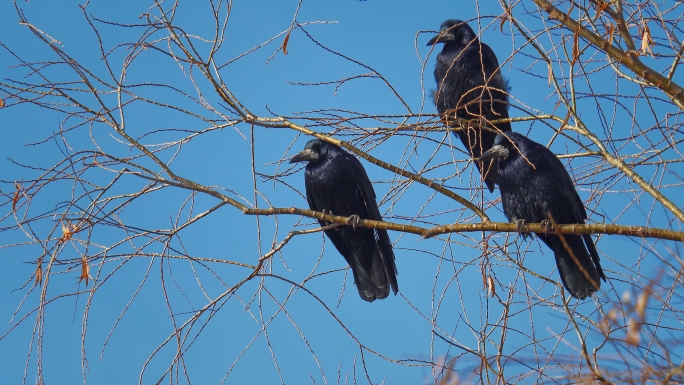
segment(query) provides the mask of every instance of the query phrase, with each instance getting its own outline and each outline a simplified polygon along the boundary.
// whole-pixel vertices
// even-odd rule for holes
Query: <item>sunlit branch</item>
[[[537,5],[547,13],[551,19],[559,21],[572,31],[577,33],[620,63],[631,69],[634,73],[650,82],[651,84],[667,93],[668,95],[679,108],[684,110],[684,89],[676,83],[665,77],[644,64],[640,61],[636,51],[632,50],[628,51],[624,51],[611,44],[606,40],[595,34],[545,0],[533,0]]]

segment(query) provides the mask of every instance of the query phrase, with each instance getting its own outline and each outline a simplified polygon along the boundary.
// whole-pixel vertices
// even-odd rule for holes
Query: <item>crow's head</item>
[[[468,26],[468,24],[460,20],[450,19],[445,21],[441,24],[439,34],[430,39],[427,44],[428,46],[441,43],[457,42],[463,44],[467,44],[476,38],[474,31]]]
[[[320,158],[324,158],[327,154],[329,149],[332,145],[324,141],[318,139],[314,139],[307,142],[303,151],[300,152],[292,157],[289,163],[294,163],[301,162],[305,161],[311,163],[318,161]]]
[[[513,152],[518,152],[518,148],[516,146],[514,142],[516,139],[515,134],[511,133],[501,133],[496,136],[492,147],[475,160],[479,162],[488,161],[494,159],[505,159],[509,157]]]

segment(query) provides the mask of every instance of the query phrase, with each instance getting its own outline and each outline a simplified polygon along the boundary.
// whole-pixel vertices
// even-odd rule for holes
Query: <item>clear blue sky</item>
[[[188,340],[197,337],[183,357],[192,383],[217,384],[240,356],[225,383],[279,383],[279,370],[285,383],[354,383],[367,383],[358,346],[335,318],[339,319],[367,348],[402,364],[392,363],[365,350],[363,355],[372,383],[418,384],[432,377],[430,368],[420,364],[463,353],[434,338],[433,330],[477,349],[477,336],[466,324],[466,320],[481,329],[503,312],[500,303],[485,297],[479,265],[481,252],[468,247],[482,240],[482,234],[466,234],[421,241],[418,236],[389,233],[395,245],[401,295],[369,304],[360,300],[349,278],[340,304],[345,272],[341,270],[314,278],[305,285],[330,308],[335,317],[307,293],[299,291],[288,297],[292,285],[276,279],[264,279],[266,289],[253,299],[259,281],[253,280],[195,325]],[[97,290],[84,320],[88,294],[65,296],[47,305],[42,356],[46,384],[73,384],[85,381],[94,384],[135,384],[147,359],[173,331],[167,297],[177,322],[181,322],[248,274],[248,269],[214,264],[211,272],[184,261],[126,257],[133,249],[124,245],[100,273],[102,279],[117,266],[121,268]],[[429,94],[435,85],[432,73],[435,51],[422,72],[431,33],[415,36],[419,30],[436,30],[445,18],[473,19],[481,15],[482,39],[493,48],[502,62],[525,43],[519,35],[512,38],[508,24],[501,33],[494,18],[502,13],[497,2],[341,1],[304,1],[297,20],[335,22],[305,27],[321,43],[382,73],[415,112],[435,113]],[[369,72],[315,46],[301,31],[293,31],[286,56],[279,52],[266,64],[283,38],[226,67],[221,73],[233,94],[254,113],[285,115],[328,107],[373,114],[405,114],[402,104],[376,79],[359,79],[339,86],[304,87],[287,83],[328,81]],[[0,249],[0,371],[3,383],[20,384],[26,367],[27,384],[35,382],[37,341],[32,340],[39,289],[35,287],[17,311],[28,290],[41,247],[34,245]],[[48,168],[64,156],[62,152],[94,148],[86,127],[66,135],[69,148],[60,138],[37,146],[25,146],[58,132],[65,115],[26,104],[0,110],[0,187],[5,195],[14,191],[12,181],[27,181],[40,172],[21,168],[9,161]],[[179,174],[206,185],[225,187],[253,202],[250,156],[249,125],[207,133],[186,145],[171,166]],[[255,219],[227,205],[182,233],[182,244],[175,239],[171,244],[195,257],[234,260],[255,265],[258,254]],[[17,3],[31,23],[63,44],[63,50],[105,78],[96,40],[76,2],[34,1]],[[293,1],[255,1],[234,3],[220,62],[232,58],[289,28],[297,3]],[[300,284],[307,275],[345,268],[344,261],[328,241],[321,259],[322,234],[297,237],[273,259],[273,272]],[[545,67],[519,53],[502,68],[521,107],[552,113],[556,99],[550,98]],[[147,228],[169,229],[189,193],[170,189],[131,205],[120,218]],[[0,4],[1,42],[28,62],[55,58],[51,51],[22,26],[11,3]],[[126,82],[169,83],[196,97],[194,86],[174,62],[154,52],[144,52],[129,70]],[[292,131],[255,128],[257,172],[276,173],[277,161],[300,150],[308,138],[299,137]],[[202,129],[207,124],[166,110],[134,105],[127,112],[127,131],[135,135],[172,128]],[[532,312],[521,302],[513,319],[524,332],[549,341],[567,330],[567,320],[557,308],[543,307]],[[110,21],[135,24],[148,7],[140,2],[95,2],[89,4],[87,14]],[[424,166],[435,146],[427,142],[408,164],[403,154],[406,140],[385,143],[370,152],[382,160],[408,168]],[[192,34],[212,36],[206,5],[181,3],[176,21]],[[624,266],[636,266],[645,252],[634,239],[603,236],[598,246],[605,255],[625,255]],[[552,254],[533,241],[519,240],[527,268],[557,280]],[[405,223],[433,193],[428,189],[412,185],[386,217]],[[306,201],[288,187],[258,180],[259,188],[276,207],[306,207]],[[614,199],[589,203],[592,221],[611,222],[631,200],[629,194],[616,194]],[[70,200],[71,184],[57,185],[32,203],[32,215],[60,209],[60,202]],[[87,289],[77,281],[78,271],[72,270],[51,276],[48,298]],[[173,343],[156,354],[146,369],[142,383],[156,383],[175,355]],[[463,221],[452,211],[455,203],[437,196],[425,209],[440,223]],[[490,262],[498,281],[525,289],[511,264],[492,256]],[[135,38],[142,30],[130,31],[97,23],[106,47]],[[385,197],[392,186],[393,174],[364,162],[379,197]],[[99,144],[126,156],[111,130],[97,125],[92,134]],[[545,144],[554,132],[540,124],[520,123],[514,128]],[[509,342],[529,365],[538,365],[524,337],[510,331]],[[6,50],[0,50],[2,77],[18,79],[26,71],[10,67],[18,63]],[[274,218],[263,218],[261,249],[267,251],[273,241]],[[459,178],[452,178],[446,185],[469,197],[470,168]],[[29,242],[20,230],[0,231],[0,245]],[[121,238],[121,233],[103,226],[92,238],[105,245]],[[646,224],[643,215],[632,205],[631,211],[618,219],[621,224]],[[587,99],[587,120],[600,136],[604,124],[595,118],[595,102]],[[596,92],[614,92],[615,80],[608,77],[591,84]],[[182,105],[176,94],[155,89],[143,94]],[[280,242],[297,218],[281,217],[275,242]],[[466,357],[457,364],[465,379],[478,363]],[[55,220],[48,218],[33,229],[46,239]],[[578,150],[571,142],[559,141],[551,148],[559,154]],[[217,203],[212,197],[198,197],[195,214]],[[60,80],[72,79],[66,70],[60,67],[45,70]],[[579,308],[596,322],[595,303],[583,302]],[[661,210],[648,217],[654,227],[666,227]],[[303,192],[302,171],[285,180]],[[452,155],[464,159],[462,152],[441,151],[435,161],[448,161]],[[58,259],[78,258],[79,247],[68,247]],[[610,279],[616,277],[613,259],[602,257]],[[487,210],[493,220],[503,220],[499,205]],[[207,84],[201,84],[209,102],[219,106]],[[149,139],[149,143],[179,137],[163,133]],[[105,183],[111,175],[92,174],[93,183]],[[124,50],[114,53],[113,67],[119,69]],[[537,290],[543,282],[528,275],[528,285]],[[284,314],[269,295],[288,303]],[[614,119],[629,128],[629,117],[619,115]],[[620,285],[620,279],[613,279],[601,293]],[[85,352],[81,350],[81,333],[86,324]],[[11,216],[1,223],[3,229],[13,224]],[[473,194],[474,203],[482,204],[482,194]],[[573,332],[565,334],[571,345],[576,343]],[[547,283],[544,293],[549,296],[555,290]],[[484,193],[485,203],[499,195]],[[6,334],[25,315],[28,319]],[[186,374],[173,373],[183,384]],[[587,200],[588,190],[580,188],[580,195]],[[82,368],[82,353],[87,357],[87,368]],[[646,276],[657,266],[643,267]],[[161,244],[146,250],[162,252]],[[511,116],[525,115],[514,107]],[[261,329],[276,314],[266,328],[268,339]],[[643,197],[645,208],[653,200]],[[608,130],[620,125],[608,122]]]

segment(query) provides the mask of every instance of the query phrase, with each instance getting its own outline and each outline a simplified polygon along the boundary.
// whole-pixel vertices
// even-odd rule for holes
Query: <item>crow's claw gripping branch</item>
[[[347,221],[347,224],[351,224],[354,230],[356,230],[356,226],[359,224],[360,218],[357,214],[354,214],[350,216]]]
[[[519,219],[515,218],[514,217],[513,222],[516,223],[518,232],[522,233],[524,232],[525,220],[523,219]]]

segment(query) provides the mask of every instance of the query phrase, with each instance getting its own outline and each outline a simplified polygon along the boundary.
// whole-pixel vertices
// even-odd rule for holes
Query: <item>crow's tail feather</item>
[[[349,264],[352,268],[356,285],[359,292],[360,297],[365,300],[371,302],[377,299],[383,299],[389,296],[390,289],[396,294],[398,290],[397,274],[392,247],[388,236],[386,230],[376,229],[376,247],[373,254],[370,266],[363,266],[360,264]]]
[[[601,278],[605,281],[605,277],[598,261],[598,254],[593,259],[583,241],[582,236],[570,234],[563,234],[564,243],[558,235],[544,235],[538,234],[539,238],[543,240],[549,247],[553,249],[557,266],[563,285],[574,298],[584,299],[599,290]],[[589,248],[591,249],[593,245],[593,240]]]

